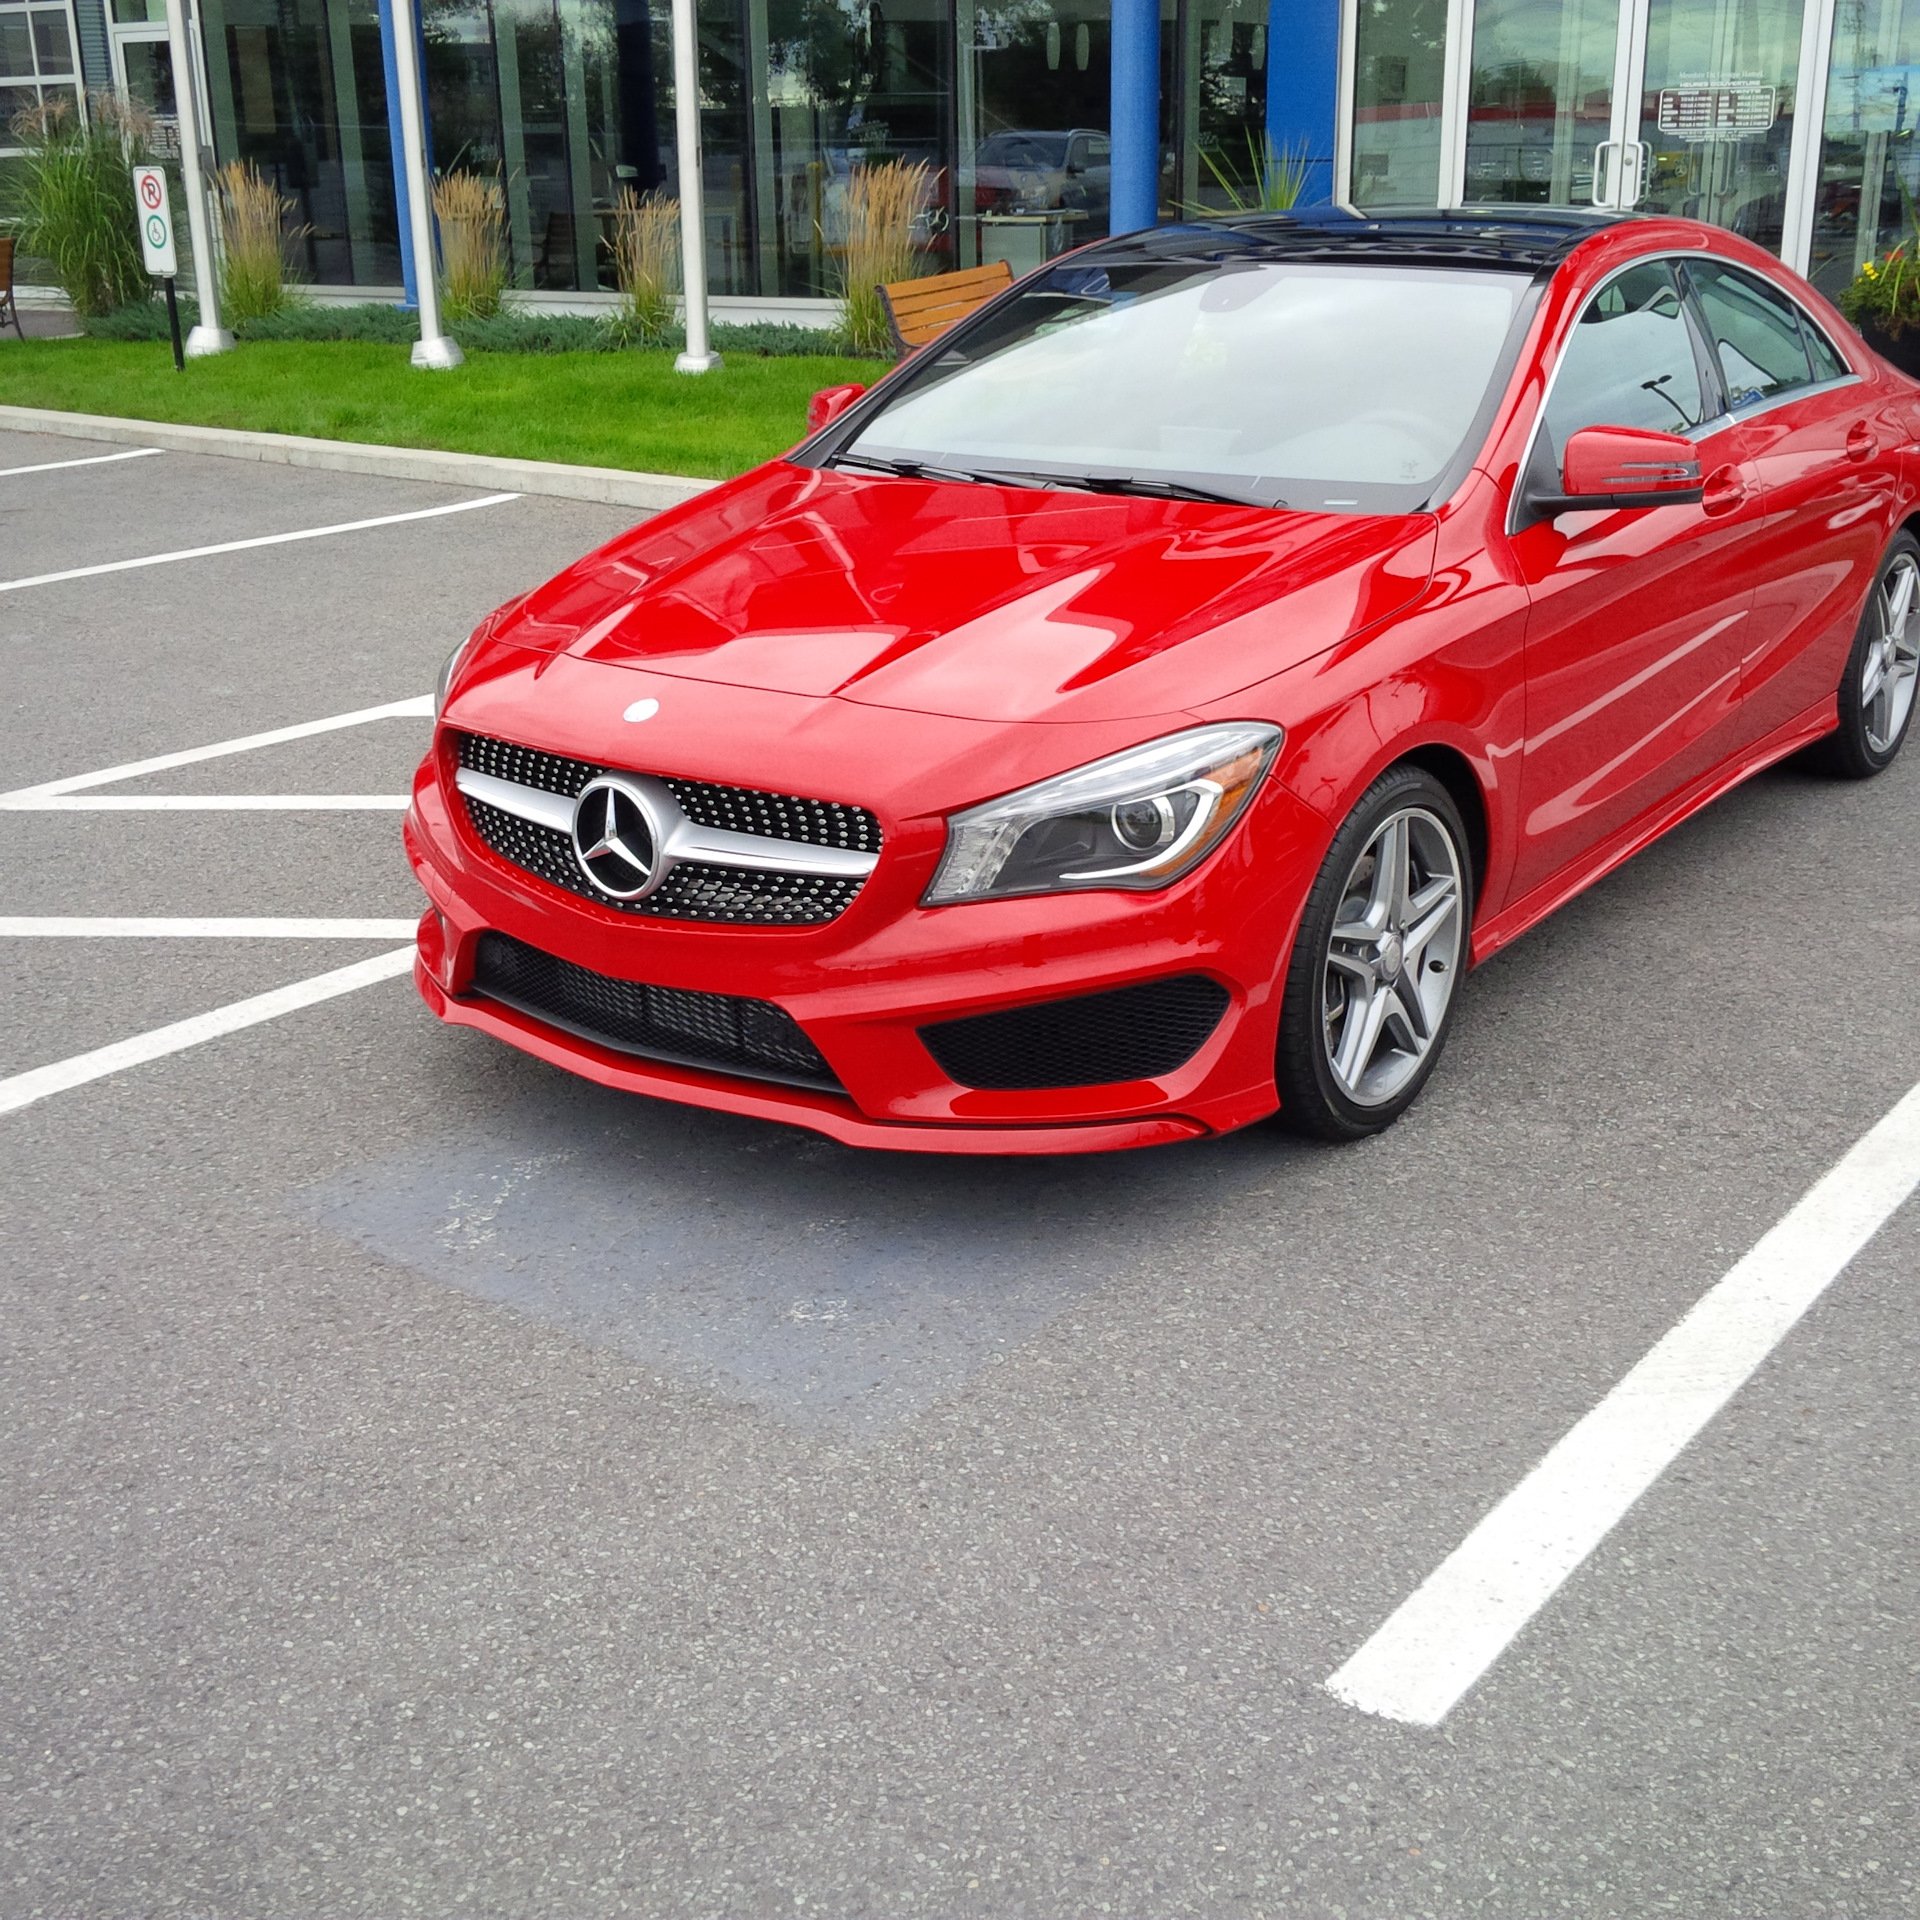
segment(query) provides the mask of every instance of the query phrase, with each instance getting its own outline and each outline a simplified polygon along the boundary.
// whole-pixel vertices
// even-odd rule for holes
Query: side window
[[[1090,166],[1106,166],[1111,164],[1111,142],[1106,136],[1095,136],[1086,142],[1085,163]]]
[[[1818,378],[1813,372],[1805,337],[1793,302],[1751,274],[1714,262],[1690,262],[1687,271],[1705,315],[1732,411],[1783,395]]]
[[[1812,360],[1813,376],[1816,382],[1828,381],[1848,376],[1852,370],[1844,361],[1822,331],[1801,311],[1802,328]]]
[[[1563,355],[1548,403],[1545,424],[1556,464],[1570,434],[1585,426],[1606,425],[1680,433],[1702,424],[1705,408],[1694,339],[1671,266],[1664,262],[1650,262],[1619,275],[1599,291],[1581,315]]]

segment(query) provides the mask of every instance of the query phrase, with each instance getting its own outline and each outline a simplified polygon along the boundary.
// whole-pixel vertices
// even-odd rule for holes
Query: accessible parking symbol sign
[[[144,264],[150,276],[170,278],[177,274],[178,265],[170,203],[164,170],[153,166],[136,166],[132,171]]]

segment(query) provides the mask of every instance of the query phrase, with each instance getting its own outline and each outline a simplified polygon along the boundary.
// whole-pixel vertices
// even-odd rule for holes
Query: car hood
[[[1430,578],[1435,538],[1432,517],[1334,515],[917,480],[804,468],[780,462],[642,524],[494,616],[488,634],[502,643],[684,679],[982,721],[1098,721],[1170,714],[1225,697],[1332,646],[1408,605]]]

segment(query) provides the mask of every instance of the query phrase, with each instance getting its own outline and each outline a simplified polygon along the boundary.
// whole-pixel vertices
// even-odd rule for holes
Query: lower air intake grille
[[[480,936],[472,990],[610,1049],[664,1061],[838,1092],[839,1083],[824,1059],[789,1014],[771,1003],[714,993],[657,987],[613,978],[563,960],[501,934],[489,932]]]
[[[1187,1063],[1215,1030],[1230,1000],[1226,989],[1210,978],[1196,975],[1162,979],[1102,993],[1058,1000],[922,1027],[918,1033],[941,1069],[958,1085],[985,1090],[1032,1090],[1107,1084],[1162,1077]]]

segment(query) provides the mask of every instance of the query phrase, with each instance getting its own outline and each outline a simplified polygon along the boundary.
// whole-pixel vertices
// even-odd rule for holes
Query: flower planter
[[[1860,330],[1869,345],[1884,358],[1909,377],[1920,380],[1920,326],[1907,328],[1898,334],[1889,333],[1871,317],[1860,321]]]

